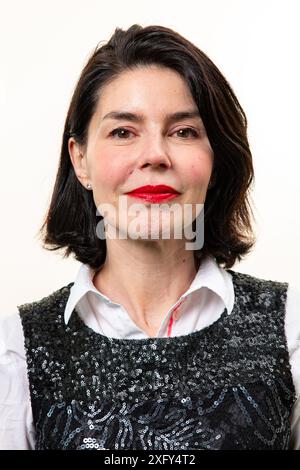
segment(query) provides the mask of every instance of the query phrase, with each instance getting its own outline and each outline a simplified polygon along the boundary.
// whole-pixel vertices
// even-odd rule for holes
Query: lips
[[[150,202],[160,202],[161,200],[172,199],[176,197],[180,193],[171,187],[166,185],[147,185],[135,189],[127,194],[130,196],[140,198],[146,200]]]
[[[129,193],[127,194],[135,193],[133,194],[142,193],[174,193],[178,194],[178,191],[171,187],[166,185],[147,185],[135,189]]]

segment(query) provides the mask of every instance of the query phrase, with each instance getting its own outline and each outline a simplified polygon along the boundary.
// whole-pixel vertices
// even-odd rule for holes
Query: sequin
[[[290,433],[289,420],[295,396],[284,329],[284,320],[287,284],[264,280],[229,270],[233,278],[235,301],[232,313],[228,316],[226,308],[220,318],[208,327],[183,336],[134,340],[107,338],[85,325],[74,309],[68,325],[64,324],[63,313],[73,282],[41,300],[19,306],[24,333],[27,365],[34,422],[36,429],[36,449],[149,449],[153,450],[194,449],[288,449]]]

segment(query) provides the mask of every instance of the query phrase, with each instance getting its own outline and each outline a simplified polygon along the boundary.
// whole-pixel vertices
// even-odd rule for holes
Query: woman
[[[50,207],[41,231],[47,249],[65,248],[67,256],[73,253],[81,266],[76,280],[38,301],[23,305],[3,322],[1,330],[1,390],[1,448],[65,449],[277,449],[300,448],[300,349],[299,293],[286,283],[262,279],[230,270],[234,263],[248,253],[254,244],[249,201],[249,191],[253,178],[252,158],[248,143],[246,117],[230,86],[217,68],[203,52],[177,33],[165,27],[132,25],[126,32],[117,28],[109,42],[95,50],[82,72],[72,98],[65,124],[59,168]],[[192,207],[190,223],[183,216]],[[193,238],[185,233],[192,224]],[[159,209],[152,219],[153,206]],[[169,237],[163,236],[169,227]]]

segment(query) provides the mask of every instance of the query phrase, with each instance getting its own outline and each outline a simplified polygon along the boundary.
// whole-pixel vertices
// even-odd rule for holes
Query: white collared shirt
[[[0,327],[0,449],[34,449],[35,437],[27,373],[23,331],[18,311],[1,319]],[[218,319],[226,307],[228,314],[232,311],[234,303],[234,290],[231,275],[224,269],[219,267],[214,258],[207,257],[201,261],[196,275],[189,288],[165,314],[157,333],[157,337],[185,335],[204,328]],[[148,338],[147,334],[136,325],[122,305],[112,300],[95,288],[93,283],[94,271],[87,265],[81,264],[65,308],[64,319],[67,324],[75,307],[84,323],[97,332],[107,336],[117,338],[137,339]],[[292,415],[291,424],[292,433],[291,448],[300,449],[300,291],[289,284],[287,295],[285,329],[293,379],[297,396]]]
[[[166,313],[155,336],[160,337],[168,336],[168,326],[173,312],[173,321],[171,336],[183,335],[199,330],[218,319],[223,311],[225,306],[230,314],[232,310],[234,302],[233,286],[231,280],[231,275],[223,269],[219,269],[217,263],[211,258],[207,257],[201,264],[193,281],[188,289]],[[115,302],[97,290],[93,283],[94,272],[86,265],[82,265],[70,293],[65,312],[65,323],[67,324],[75,307],[86,324],[96,331],[106,336],[118,338],[137,339],[146,338],[147,334],[136,325],[121,304]],[[176,309],[180,303],[180,308]]]

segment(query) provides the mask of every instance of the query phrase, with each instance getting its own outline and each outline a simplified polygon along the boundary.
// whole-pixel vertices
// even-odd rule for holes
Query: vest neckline
[[[135,339],[131,338],[120,338],[110,337],[97,332],[87,325],[84,322],[80,317],[75,307],[70,318],[70,324],[73,324],[76,330],[86,334],[87,336],[110,344],[114,343],[118,345],[127,345],[131,343],[138,345],[151,345],[154,343],[161,346],[167,345],[173,343],[182,343],[188,341],[192,341],[208,334],[208,335],[212,334],[221,327],[226,319],[235,315],[239,311],[238,306],[238,301],[236,293],[237,289],[237,276],[235,272],[231,270],[227,270],[232,275],[232,279],[234,291],[234,296],[235,296],[233,308],[229,316],[226,306],[219,318],[209,325],[199,330],[183,335],[168,337],[151,337]]]

